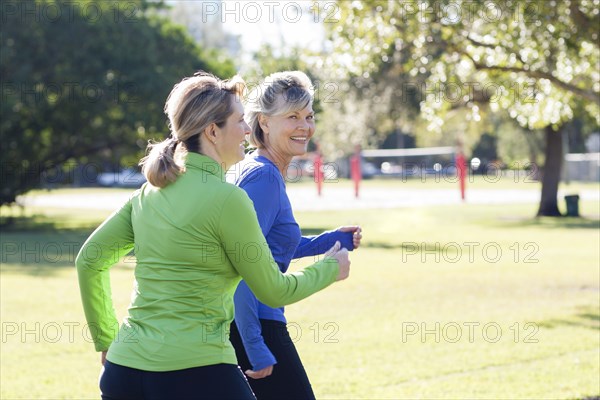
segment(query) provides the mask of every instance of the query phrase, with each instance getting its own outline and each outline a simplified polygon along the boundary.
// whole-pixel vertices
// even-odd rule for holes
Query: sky
[[[254,52],[264,43],[269,43],[276,47],[299,45],[315,50],[319,50],[323,44],[324,32],[323,26],[319,19],[319,14],[325,14],[320,8],[313,8],[312,11],[317,11],[316,16],[310,9],[312,1],[226,1],[222,3],[214,2],[207,2],[206,12],[213,13],[221,19],[224,29],[234,34],[240,35],[242,46],[245,52]]]
[[[218,35],[217,31],[211,31],[218,23],[225,32],[239,36],[243,55],[249,55],[259,49],[262,44],[268,43],[277,48],[288,46],[299,46],[313,50],[321,50],[324,42],[325,31],[323,21],[332,21],[337,5],[332,1],[315,2],[310,0],[263,0],[259,1],[243,0],[168,0],[167,4],[172,6],[176,11],[170,15],[178,22],[188,26],[189,30],[205,32],[203,34]]]

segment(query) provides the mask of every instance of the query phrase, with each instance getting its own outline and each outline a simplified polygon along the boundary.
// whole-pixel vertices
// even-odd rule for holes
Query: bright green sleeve
[[[134,238],[131,220],[131,204],[129,200],[124,206],[106,219],[91,235],[82,246],[75,261],[77,270],[81,296],[87,323],[97,351],[106,351],[118,333],[119,326],[112,303],[109,269],[134,247]]]
[[[229,260],[259,300],[270,307],[279,307],[299,301],[330,285],[336,280],[339,270],[338,260],[328,257],[298,272],[282,274],[273,258],[260,227],[251,201],[243,190],[236,188],[224,203],[220,221],[220,230],[221,240]]]

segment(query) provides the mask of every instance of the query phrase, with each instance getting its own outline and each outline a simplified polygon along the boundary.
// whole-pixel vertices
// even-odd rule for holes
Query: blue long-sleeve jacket
[[[352,232],[328,231],[316,236],[302,236],[301,231],[294,218],[290,202],[286,192],[284,180],[276,165],[266,158],[253,153],[248,155],[242,163],[238,164],[235,176],[235,184],[245,190],[254,204],[260,226],[276,262],[282,272],[286,272],[292,259],[323,254],[338,241],[348,250],[353,250]],[[239,284],[234,297],[235,309],[235,322],[240,333],[245,350],[254,370],[259,370],[276,363],[277,361],[264,342],[259,319],[266,319],[287,322],[284,315],[284,308],[272,308],[262,303],[257,299],[244,281]]]

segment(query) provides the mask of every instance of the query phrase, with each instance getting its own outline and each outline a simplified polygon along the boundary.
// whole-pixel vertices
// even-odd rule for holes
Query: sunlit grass
[[[453,189],[458,188],[457,178],[453,176],[431,175],[422,175],[424,176],[401,178],[403,177],[391,177],[379,176],[361,180],[361,188],[380,187],[401,188],[406,187],[424,189]],[[504,189],[541,190],[541,182],[534,180],[527,174],[514,177],[499,176],[495,172],[484,175],[469,175],[466,179],[466,188],[483,189]],[[130,193],[135,189],[127,188],[79,188],[66,187],[55,189],[40,189],[29,191],[27,195],[34,196],[60,193],[62,195],[68,194],[83,195],[104,194],[108,192],[117,193]],[[570,192],[576,192],[582,190],[600,190],[600,182],[585,182],[573,181],[568,183],[560,182],[559,191]],[[294,187],[310,187],[316,185],[313,177],[307,176],[303,177],[289,176],[285,183]],[[343,187],[353,187],[353,181],[342,177],[326,179],[323,184],[324,188]]]
[[[352,254],[352,279],[287,309],[289,320],[296,323],[302,334],[298,346],[319,398],[575,398],[600,393],[600,363],[599,224],[597,220],[530,218],[536,205],[500,207],[479,206],[364,212],[354,215],[330,212],[327,220],[339,223],[361,222],[365,233],[364,248]],[[305,213],[300,216],[306,227],[324,227],[322,213]],[[585,205],[585,211],[599,207],[596,203]]]
[[[364,230],[363,247],[352,254],[351,278],[286,309],[290,327],[318,398],[452,399],[541,398],[575,399],[600,394],[600,226],[597,218],[599,203],[594,201],[580,204],[584,218],[533,218],[537,205],[483,206],[464,205],[390,210],[299,212],[296,217],[307,234],[357,222]],[[51,209],[26,209],[13,226],[1,232],[2,262],[0,286],[2,337],[0,364],[0,398],[98,398],[97,379],[101,367],[85,326],[73,263],[74,255],[87,236],[110,211]],[[129,300],[134,269],[131,258],[112,269],[113,296],[117,313],[123,317]],[[295,262],[292,268],[300,268],[312,259]]]

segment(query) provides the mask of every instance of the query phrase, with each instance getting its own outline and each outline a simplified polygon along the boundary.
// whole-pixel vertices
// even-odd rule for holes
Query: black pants
[[[138,399],[232,399],[255,400],[254,396],[245,377],[238,366],[230,364],[220,364],[174,371],[160,372],[144,371],[119,365],[106,361],[100,380],[100,387],[103,400]]]
[[[260,379],[247,378],[258,400],[299,399],[297,400],[316,399],[307,375],[294,345],[290,337],[285,323],[271,320],[260,319],[262,335],[267,346],[278,362],[273,367],[273,375]],[[253,369],[244,349],[240,334],[234,321],[231,326],[230,339],[235,349],[237,358],[242,371]]]

